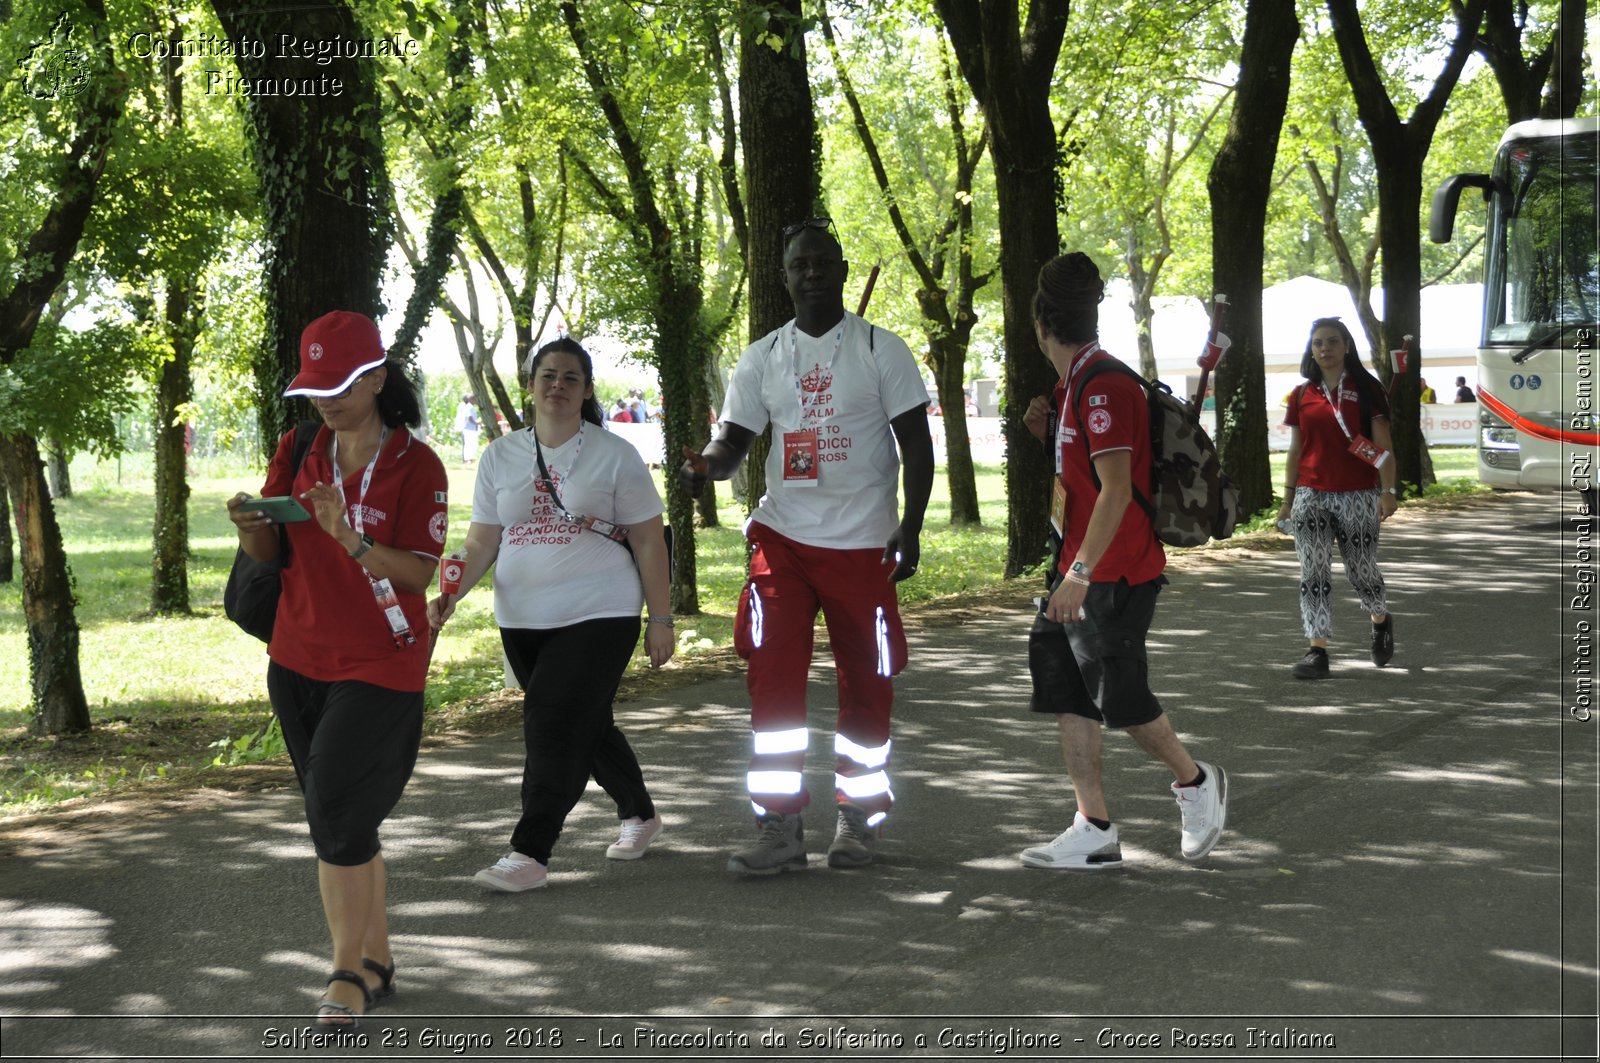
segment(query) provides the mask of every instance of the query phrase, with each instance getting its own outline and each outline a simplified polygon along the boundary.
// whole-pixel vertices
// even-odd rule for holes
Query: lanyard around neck
[[[1078,355],[1069,368],[1063,393],[1063,401],[1062,410],[1058,416],[1058,427],[1065,423],[1065,410],[1072,405],[1073,384],[1090,357],[1102,349],[1097,341],[1091,341]]]
[[[1343,372],[1331,395],[1324,379],[1320,385],[1321,389],[1331,408],[1337,422],[1348,441],[1354,439],[1343,417],[1339,397],[1346,376]]]
[[[544,459],[541,445],[535,428],[530,426],[528,430],[533,438],[537,469],[540,477],[544,482],[551,497],[555,501],[557,509],[564,511],[559,498],[555,493],[554,485]],[[570,479],[581,455],[584,439],[584,423],[580,420],[572,459],[562,479]]]
[[[535,431],[533,435],[538,476],[536,487],[542,487],[551,500],[559,516],[564,520],[586,530],[592,530],[626,546],[628,530],[623,526],[598,518],[573,513],[567,510],[557,491],[543,457],[542,449]],[[581,450],[583,428],[580,424],[577,447]],[[573,462],[566,476],[570,477],[572,468],[576,465],[576,453]]]
[[[356,503],[354,520],[351,525],[358,534],[364,533],[364,501],[370,487],[376,465],[390,431],[387,425],[382,430],[378,444],[363,473]],[[331,452],[335,483],[347,521],[350,521],[349,508],[344,489],[344,478],[339,468],[338,461],[339,438],[335,432]]]

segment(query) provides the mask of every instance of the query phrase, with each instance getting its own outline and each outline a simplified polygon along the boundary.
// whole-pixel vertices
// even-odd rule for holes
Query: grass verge
[[[117,484],[103,466],[75,470],[77,497],[60,503],[59,515],[78,586],[84,680],[95,724],[88,734],[53,738],[29,734],[26,641],[18,589],[0,599],[0,817],[15,818],[133,790],[156,792],[287,784],[293,777],[269,727],[263,647],[223,619],[219,602],[235,542],[222,503],[233,491],[258,489],[254,473],[219,470],[192,483],[190,585],[196,612],[180,618],[148,615],[150,488],[136,477]],[[936,481],[918,577],[901,586],[909,626],[959,623],[973,611],[1016,606],[1037,591],[1032,580],[1003,582],[1004,536],[1003,469],[979,468],[982,528],[950,528],[944,481]],[[520,693],[505,690],[489,594],[485,586],[465,600],[437,647],[428,690],[427,741],[438,742],[494,733],[519,725]],[[734,674],[742,667],[730,649],[731,617],[743,576],[742,513],[725,496],[718,528],[698,529],[702,616],[680,620],[678,657],[665,669],[653,672],[638,655],[623,682],[622,700],[654,695],[710,676]],[[1443,483],[1405,509],[1429,508],[1483,492],[1481,485],[1459,478],[1472,453],[1433,452]],[[1197,550],[1170,552],[1177,567],[1235,548],[1288,548],[1266,521],[1266,528]],[[452,467],[452,543],[465,533],[472,471]]]

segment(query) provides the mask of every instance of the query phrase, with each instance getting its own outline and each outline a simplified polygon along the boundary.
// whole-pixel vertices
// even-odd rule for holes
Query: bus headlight
[[[1481,405],[1479,409],[1480,433],[1480,449],[1487,451],[1517,451],[1520,446],[1516,430]]]
[[[1509,427],[1484,427],[1481,431],[1481,445],[1484,450],[1519,450],[1517,432]]]

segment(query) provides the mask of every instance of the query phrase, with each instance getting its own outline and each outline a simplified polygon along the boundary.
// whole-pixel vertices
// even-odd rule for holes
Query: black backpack
[[[1151,480],[1153,497],[1147,499],[1135,485],[1132,497],[1147,514],[1160,541],[1171,546],[1198,546],[1212,539],[1230,538],[1240,518],[1240,490],[1222,470],[1216,446],[1200,424],[1199,415],[1193,404],[1173,395],[1169,387],[1158,381],[1153,384],[1122,362],[1109,358],[1087,367],[1073,388],[1078,396],[1078,420],[1082,424],[1082,396],[1089,381],[1104,371],[1121,372],[1139,382],[1147,396],[1152,461]],[[1090,471],[1098,490],[1101,484],[1090,459]],[[1082,432],[1086,453],[1089,445],[1087,435]]]
[[[290,550],[286,529],[279,525],[279,554],[274,560],[264,562],[255,560],[240,547],[237,551],[224,592],[224,614],[245,632],[264,642],[270,642],[282,587],[281,571],[287,563]],[[290,482],[291,487],[321,423],[308,420],[298,425],[295,431]]]

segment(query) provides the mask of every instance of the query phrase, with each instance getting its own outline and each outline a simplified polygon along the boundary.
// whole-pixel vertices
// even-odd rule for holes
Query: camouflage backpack
[[[1166,385],[1158,381],[1152,384],[1126,365],[1112,358],[1087,367],[1075,388],[1079,397],[1078,419],[1082,423],[1081,397],[1088,382],[1101,372],[1121,371],[1139,382],[1147,394],[1152,460],[1151,479],[1153,498],[1146,499],[1136,486],[1133,497],[1149,517],[1159,540],[1170,546],[1197,546],[1211,539],[1230,538],[1240,517],[1240,493],[1238,487],[1223,473],[1216,447],[1199,423],[1198,413],[1191,403],[1175,396]]]

